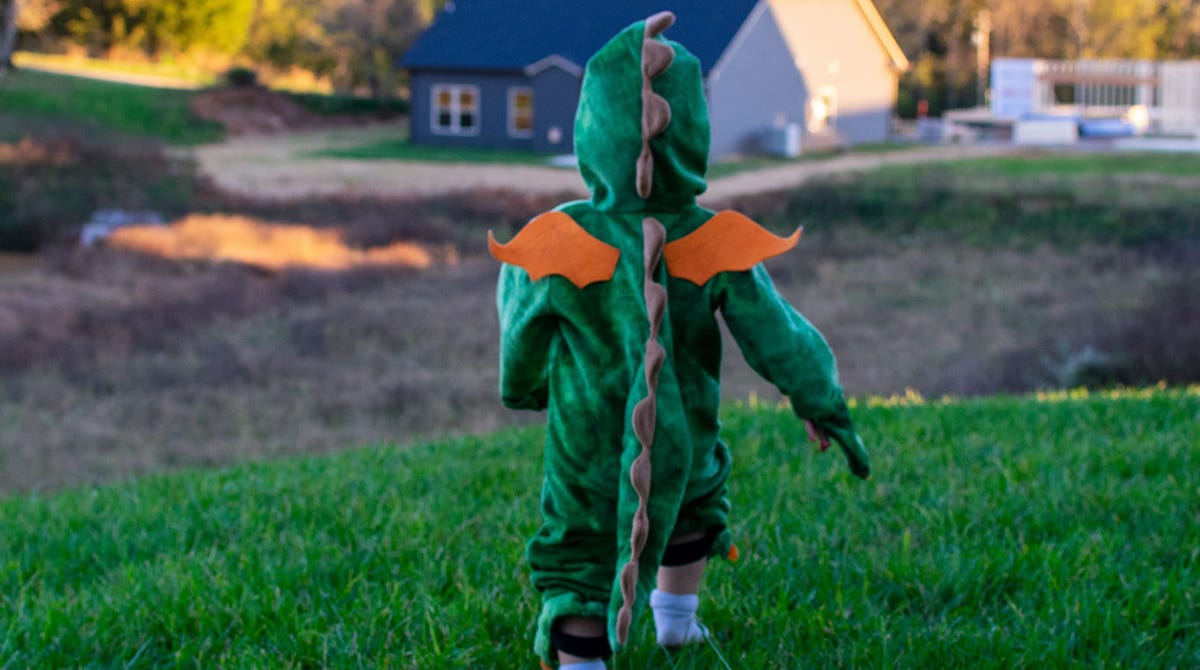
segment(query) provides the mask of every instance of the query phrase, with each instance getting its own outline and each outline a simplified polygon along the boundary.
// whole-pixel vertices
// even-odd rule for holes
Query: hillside
[[[734,667],[1111,667],[1138,668],[1195,667],[1200,660],[1200,611],[1193,592],[1200,570],[1200,388],[924,403],[916,396],[860,403],[855,415],[873,451],[875,477],[868,483],[851,479],[838,456],[818,456],[786,409],[728,406],[724,433],[734,450],[733,523],[743,559],[711,569],[701,612]],[[534,428],[405,447],[377,447],[336,455],[175,474],[0,503],[0,667],[293,667],[534,667],[529,648],[535,602],[522,560],[523,542],[535,529],[541,434]],[[620,658],[613,668],[711,668],[717,664],[710,650],[696,649],[667,658],[643,627],[634,652]]]

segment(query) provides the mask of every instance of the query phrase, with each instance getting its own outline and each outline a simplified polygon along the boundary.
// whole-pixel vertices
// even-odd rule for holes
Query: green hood
[[[589,60],[583,82],[575,129],[575,149],[582,175],[592,195],[592,203],[598,210],[616,212],[671,211],[694,203],[696,196],[704,191],[710,135],[708,115],[699,61],[679,44],[658,37],[653,38],[674,50],[674,59],[666,70],[651,80],[652,90],[668,102],[671,110],[671,119],[664,131],[650,140],[653,168],[652,188],[647,199],[639,197],[637,186],[637,166],[643,143],[643,46],[647,22],[641,21],[623,30]]]

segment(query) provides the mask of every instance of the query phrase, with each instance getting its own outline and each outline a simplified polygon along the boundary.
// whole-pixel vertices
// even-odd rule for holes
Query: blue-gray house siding
[[[574,120],[578,105],[582,81],[580,77],[556,67],[550,67],[533,76],[534,98],[534,118],[535,134],[533,147],[536,151],[560,154],[568,154],[573,153]]]
[[[413,71],[410,80],[413,104],[410,120],[410,135],[415,143],[424,145],[532,151],[569,154],[573,151],[573,124],[580,91],[580,78],[557,67],[548,67],[530,77],[523,72],[501,72],[491,73],[444,71]],[[438,86],[470,86],[478,91],[478,129],[470,134],[438,133],[434,106],[434,89]],[[513,89],[529,89],[533,95],[533,126],[531,134],[515,133],[511,127],[511,93]]]
[[[746,16],[761,0],[536,0],[457,0],[447,3],[431,26],[424,32],[400,64],[409,70],[412,102],[411,139],[418,144],[519,149],[565,154],[573,152],[573,125],[585,62],[614,34],[634,22],[667,9],[682,17],[669,36],[689,46],[707,72],[721,55]],[[477,86],[481,95],[479,133],[459,136],[434,133],[432,90],[438,84]],[[532,137],[515,139],[508,134],[508,87],[528,86],[534,89],[534,113]]]
[[[908,64],[871,0],[465,0],[450,2],[401,62],[410,71],[412,99],[411,136],[416,144],[481,147],[569,154],[573,149],[573,125],[583,71],[588,58],[615,32],[660,10],[671,10],[680,18],[667,37],[686,45],[701,62],[712,119],[712,158],[758,150],[765,131],[782,126],[801,130],[803,147],[871,142],[887,137],[899,74]],[[434,133],[433,88],[439,84],[477,87],[479,98],[479,127],[464,135]],[[516,86],[533,90],[532,129],[522,138],[510,133],[509,91]]]
[[[752,13],[735,39],[736,47],[731,49],[713,70],[707,82],[708,98],[712,131],[711,154],[716,157],[734,154],[755,153],[762,150],[763,136],[768,129],[794,124],[803,126],[809,93],[803,76],[796,66],[786,43],[768,6],[763,2]]]

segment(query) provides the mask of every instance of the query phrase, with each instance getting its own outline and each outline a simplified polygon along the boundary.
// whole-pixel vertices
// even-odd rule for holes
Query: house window
[[[479,116],[480,99],[478,87],[467,85],[435,85],[432,89],[432,129],[434,133],[446,135],[479,135]]]
[[[522,138],[531,137],[533,133],[533,89],[526,87],[511,87],[508,94],[509,107],[508,118],[508,132],[510,136]]]

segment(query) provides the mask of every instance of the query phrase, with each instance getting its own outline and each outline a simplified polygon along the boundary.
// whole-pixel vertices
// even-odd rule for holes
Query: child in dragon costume
[[[513,409],[548,410],[541,528],[527,546],[533,582],[544,598],[534,648],[544,662],[581,670],[604,667],[603,657],[627,644],[630,627],[648,601],[654,612],[660,643],[671,646],[702,640],[707,632],[695,622],[696,591],[706,558],[736,554],[727,526],[726,486],[731,452],[718,437],[719,373],[722,345],[716,314],[719,310],[751,367],[782,390],[824,449],[831,437],[841,446],[855,475],[868,476],[866,452],[854,429],[837,378],[835,360],[822,335],[779,296],[760,262],[794,247],[800,233],[780,239],[739,213],[705,211],[694,200],[704,189],[710,133],[699,62],[681,46],[659,37],[675,18],[666,11],[619,33],[588,62],[577,116],[575,150],[592,199],[568,203],[533,219],[507,246],[488,235],[492,254],[503,263],[497,292],[501,326],[501,393],[504,404]]]

